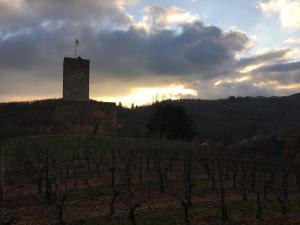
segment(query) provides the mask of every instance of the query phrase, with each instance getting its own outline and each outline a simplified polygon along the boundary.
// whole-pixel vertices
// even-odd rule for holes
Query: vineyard
[[[167,225],[182,224],[186,225],[203,224],[273,224],[299,224],[300,214],[299,178],[279,155],[268,157],[254,153],[249,147],[215,145],[204,145],[186,142],[111,137],[100,136],[37,136],[17,138],[1,144],[3,168],[2,166],[1,223],[6,224],[27,225],[31,224],[114,225],[128,224],[137,225]]]

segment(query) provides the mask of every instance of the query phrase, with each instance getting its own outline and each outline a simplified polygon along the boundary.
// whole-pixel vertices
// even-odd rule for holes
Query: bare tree
[[[110,170],[111,174],[111,188],[113,191],[113,195],[110,202],[110,209],[109,218],[110,218],[114,215],[115,211],[115,203],[117,199],[121,194],[122,189],[117,187],[116,180],[116,174],[115,176],[116,170],[116,158],[115,151],[116,150],[112,149],[111,154],[111,166]]]
[[[48,205],[51,204],[52,199],[51,195],[52,197],[52,184],[50,180],[50,168],[49,151],[47,147],[46,152],[45,164],[46,178],[46,186],[45,197]]]
[[[278,195],[278,200],[281,206],[281,211],[283,215],[286,215],[288,211],[288,204],[287,206],[288,200],[288,169],[284,169],[283,173],[282,174],[281,186],[282,188],[281,194]]]
[[[261,219],[262,215],[262,207],[260,198],[260,194],[259,191],[256,191],[256,198],[257,208],[256,217],[257,219]]]
[[[245,163],[242,164],[242,170],[241,168],[242,174],[242,175],[240,179],[239,183],[242,189],[243,199],[245,202],[247,199],[247,174],[246,170]]]
[[[131,204],[129,211],[129,220],[131,221],[132,225],[137,225],[136,220],[136,212],[137,208],[141,206],[141,203],[136,203],[132,205]]]
[[[54,164],[55,162],[55,195],[56,217],[56,221],[57,225],[64,225],[65,223],[63,218],[64,216],[64,208],[67,195],[67,190],[63,189],[61,183],[63,183],[63,179],[66,179],[66,176],[63,176],[64,172],[60,161],[59,160],[58,156],[57,155]]]
[[[184,175],[185,193],[186,198],[185,196],[187,206],[192,206],[192,191],[193,187],[192,176],[192,168],[191,155],[189,152],[184,160]]]
[[[208,176],[209,181],[211,181],[212,187],[214,190],[216,187],[215,175],[214,164],[214,160],[209,160],[208,158],[207,162],[204,163],[205,168],[207,173],[207,178]]]
[[[225,198],[225,189],[223,181],[223,168],[221,166],[220,162],[218,162],[219,181],[220,183],[220,197],[221,203],[222,221],[225,222],[227,221],[228,217],[227,212],[227,208]]]
[[[268,192],[272,190],[273,183],[275,182],[276,175],[276,171],[271,171],[270,177],[267,179],[264,185],[264,200],[267,200],[268,194]]]
[[[0,199],[0,217],[0,224],[4,223],[4,211],[5,203],[4,195],[5,181],[5,151],[3,147],[1,146],[0,145],[1,149],[1,181]]]

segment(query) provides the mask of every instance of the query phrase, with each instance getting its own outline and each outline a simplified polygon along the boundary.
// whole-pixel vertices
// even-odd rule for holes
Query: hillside
[[[146,124],[159,106],[166,104],[174,104],[183,106],[192,118],[196,126],[198,139],[205,140],[221,141],[225,139],[230,142],[239,140],[256,135],[269,135],[274,133],[287,127],[300,127],[300,94],[296,94],[291,96],[281,97],[229,97],[228,99],[212,100],[188,100],[166,101],[143,107],[139,107],[133,110],[119,108],[118,113],[118,117],[119,123],[123,125],[119,130],[120,135],[142,136],[146,134]]]
[[[187,100],[165,101],[147,106],[138,107],[134,109],[130,109],[121,107],[117,107],[117,134],[121,136],[146,137],[147,133],[146,124],[151,118],[158,107],[165,104],[174,104],[183,106],[191,117],[196,125],[196,137],[201,141],[207,140],[216,141],[223,141],[225,138],[227,142],[232,142],[256,135],[268,135],[288,127],[300,127],[300,94],[296,94],[291,96],[281,97],[229,97],[228,99],[212,100]],[[56,109],[61,100],[47,100],[30,102],[4,103],[0,103],[0,137],[3,139],[15,136],[46,134],[53,123],[53,116]],[[92,101],[94,105],[98,102]]]
[[[204,224],[211,225],[222,224],[228,220],[230,224],[271,224],[278,225],[289,224],[294,225],[299,224],[300,209],[299,204],[300,176],[299,145],[300,129],[289,129],[299,126],[299,94],[287,97],[265,98],[237,98],[231,97],[225,100],[192,100],[166,101],[134,109],[118,107],[117,112],[119,136],[131,136],[140,137],[147,136],[146,124],[160,106],[165,104],[182,105],[193,119],[197,127],[197,141],[226,141],[235,143],[227,145],[216,143],[196,143],[145,138],[116,137],[101,135],[64,135],[61,130],[53,132],[56,124],[64,124],[65,120],[56,121],[58,110],[62,104],[62,100],[47,100],[28,103],[12,103],[0,104],[0,121],[2,160],[5,166],[3,188],[4,221],[13,221],[15,225],[36,224],[96,224],[100,225],[133,224],[147,225],[152,224],[162,225],[185,224],[181,221],[192,221],[188,224]],[[67,120],[72,124],[84,125],[93,123],[89,116],[76,109]],[[266,135],[243,141],[238,140],[255,135]],[[91,101],[89,106],[101,105],[101,102]],[[27,137],[9,138],[26,135],[35,135]],[[225,209],[227,217],[223,217]]]

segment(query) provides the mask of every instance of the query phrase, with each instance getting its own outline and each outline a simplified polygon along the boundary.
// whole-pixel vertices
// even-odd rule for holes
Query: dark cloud
[[[99,27],[105,25],[111,25],[112,23],[120,25],[128,24],[130,20],[129,16],[120,8],[120,6],[116,0],[91,0],[87,1],[77,0],[22,0],[16,1],[4,0],[0,2],[0,29],[8,32],[13,31],[27,27],[34,27],[44,22],[51,22],[55,21],[67,23],[69,26],[73,26],[79,28],[83,26],[83,24]]]
[[[56,66],[57,61],[62,59],[64,55],[70,55],[74,38],[79,38],[86,33],[91,37],[95,35],[106,26],[116,27],[128,25],[130,22],[130,17],[118,6],[117,1],[109,0],[100,1],[96,0],[85,1],[77,0],[45,0],[41,1],[35,0],[23,0],[12,2],[7,0],[5,1],[0,1],[0,63],[1,69],[31,70],[44,69],[43,75],[48,74],[52,67]],[[92,43],[94,47],[97,43]]]
[[[282,49],[278,50],[273,50],[257,55],[252,57],[244,58],[240,59],[237,63],[237,67],[241,68],[246,67],[251,65],[255,65],[263,63],[268,63],[280,60],[285,58],[287,54],[291,52],[293,50],[289,49]]]
[[[293,62],[279,63],[261,67],[253,71],[253,76],[256,80],[261,81],[275,81],[280,83],[284,85],[285,84],[289,84],[296,83],[294,84],[300,83],[300,63],[298,60],[297,62]]]
[[[296,62],[280,63],[271,65],[262,67],[254,71],[260,73],[264,73],[285,72],[298,71],[300,72],[300,61]],[[300,73],[299,74],[300,77]]]
[[[103,30],[96,34],[91,27],[82,27],[81,32],[82,42],[81,53],[91,58],[93,65],[94,74],[103,74],[118,77],[135,77],[146,74],[153,75],[178,75],[182,76],[192,74],[198,74],[199,78],[210,79],[217,75],[221,69],[223,69],[233,61],[236,54],[243,50],[242,43],[246,46],[250,40],[235,33],[224,33],[219,28],[211,26],[205,26],[200,22],[184,26],[181,33],[170,30],[161,30],[150,34],[143,29],[132,27],[128,29],[112,31],[108,30]],[[46,71],[48,70],[44,66],[52,67],[55,60],[61,59],[71,49],[73,26],[62,25],[53,30],[42,27],[32,28],[22,34],[16,35],[0,42],[0,60],[3,67],[26,69],[33,66],[36,70],[41,64]],[[231,44],[228,43],[229,35]],[[234,45],[235,41],[240,44]]]
[[[253,76],[258,80],[265,80],[270,79],[283,80],[291,79],[295,81],[297,76],[294,71],[299,70],[299,63],[284,64],[282,61],[290,51],[289,49],[277,50],[247,58],[237,59],[239,55],[248,50],[252,43],[251,39],[243,32],[236,30],[226,32],[215,26],[208,26],[198,21],[191,23],[182,23],[171,29],[166,26],[153,30],[144,29],[134,24],[118,2],[106,0],[102,1],[96,0],[85,1],[77,0],[20,0],[20,6],[10,4],[9,0],[0,2],[0,79],[6,82],[0,82],[1,93],[22,87],[22,94],[37,91],[29,85],[37,84],[46,87],[45,91],[50,89],[48,84],[61,83],[62,64],[63,56],[73,56],[74,38],[80,39],[79,53],[84,57],[91,59],[91,69],[93,80],[96,84],[101,78],[119,80],[140,80],[164,78],[168,80],[190,82],[198,80],[210,85],[216,78],[235,76],[241,68],[262,63],[273,64],[254,71]],[[281,75],[265,75],[273,71],[290,73],[283,79]],[[251,83],[243,87],[235,89],[238,91],[250,93]],[[220,90],[226,93],[232,88],[228,87]],[[44,88],[39,88],[38,92],[42,94]],[[53,90],[58,90],[57,86]]]

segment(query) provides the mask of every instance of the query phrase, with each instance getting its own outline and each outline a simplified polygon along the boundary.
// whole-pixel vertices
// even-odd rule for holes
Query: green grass
[[[149,149],[153,150],[157,149],[164,149],[164,151],[173,151],[189,149],[196,148],[197,146],[191,143],[180,141],[156,140],[115,137],[102,135],[98,135],[92,138],[92,137],[84,135],[51,135],[49,136],[33,136],[17,138],[12,139],[2,144],[2,148],[6,151],[6,154],[22,149],[23,150],[29,150],[32,152],[41,151],[45,151],[47,150],[52,153],[58,153],[67,155],[71,153],[76,148],[84,148],[88,146],[92,148],[96,148],[102,152],[109,151],[112,149],[126,151],[140,151]]]
[[[136,216],[136,223],[139,225],[182,225],[182,220],[180,216],[181,216],[179,210],[170,210],[163,213],[165,214],[157,213],[141,214]],[[116,220],[109,223],[104,223],[101,225],[131,225],[132,223],[125,217],[122,221]],[[88,225],[98,225],[100,224],[94,223],[88,223]]]
[[[193,218],[197,219],[208,219],[214,217],[218,217],[220,213],[218,208],[206,207],[198,207],[196,208],[191,208],[190,212],[190,216],[192,220]]]
[[[136,215],[136,223],[139,225],[183,225],[183,213],[182,209],[170,209],[172,210],[167,210],[163,212],[156,212],[140,214]],[[219,215],[219,211],[217,208],[205,207],[198,207],[196,208],[192,208],[189,213],[190,220],[191,224],[197,224],[204,221],[211,220],[215,220]],[[120,220],[115,218],[114,221],[102,223],[100,224],[102,225],[131,225],[131,222],[125,217]],[[85,224],[88,225],[100,225],[99,223],[91,221]]]
[[[85,190],[80,190],[82,191],[75,191],[68,193],[68,199],[71,200],[85,200],[89,198],[90,196],[90,195],[89,191]]]
[[[7,170],[19,168],[22,171],[25,166],[31,164],[36,165],[44,161],[47,153],[48,153],[49,160],[54,166],[58,159],[59,161],[68,160],[73,160],[76,155],[80,157],[81,160],[85,159],[85,155],[87,152],[91,155],[91,159],[96,158],[100,155],[110,161],[112,149],[118,156],[119,152],[123,157],[128,158],[138,152],[143,153],[139,155],[142,157],[144,153],[150,152],[153,155],[155,155],[155,151],[159,151],[162,155],[165,154],[170,155],[187,150],[195,149],[196,145],[191,143],[180,141],[168,141],[144,139],[125,138],[100,135],[93,137],[82,135],[65,135],[55,136],[32,136],[12,139],[1,146],[5,153],[5,163],[7,165]]]
[[[232,219],[251,218],[255,218],[256,214],[256,203],[257,202],[248,200],[249,201],[239,201],[232,203],[227,207],[228,209],[228,214]]]
[[[112,196],[113,194],[113,190],[109,187],[97,187],[95,191],[96,191],[96,195],[99,196]]]

